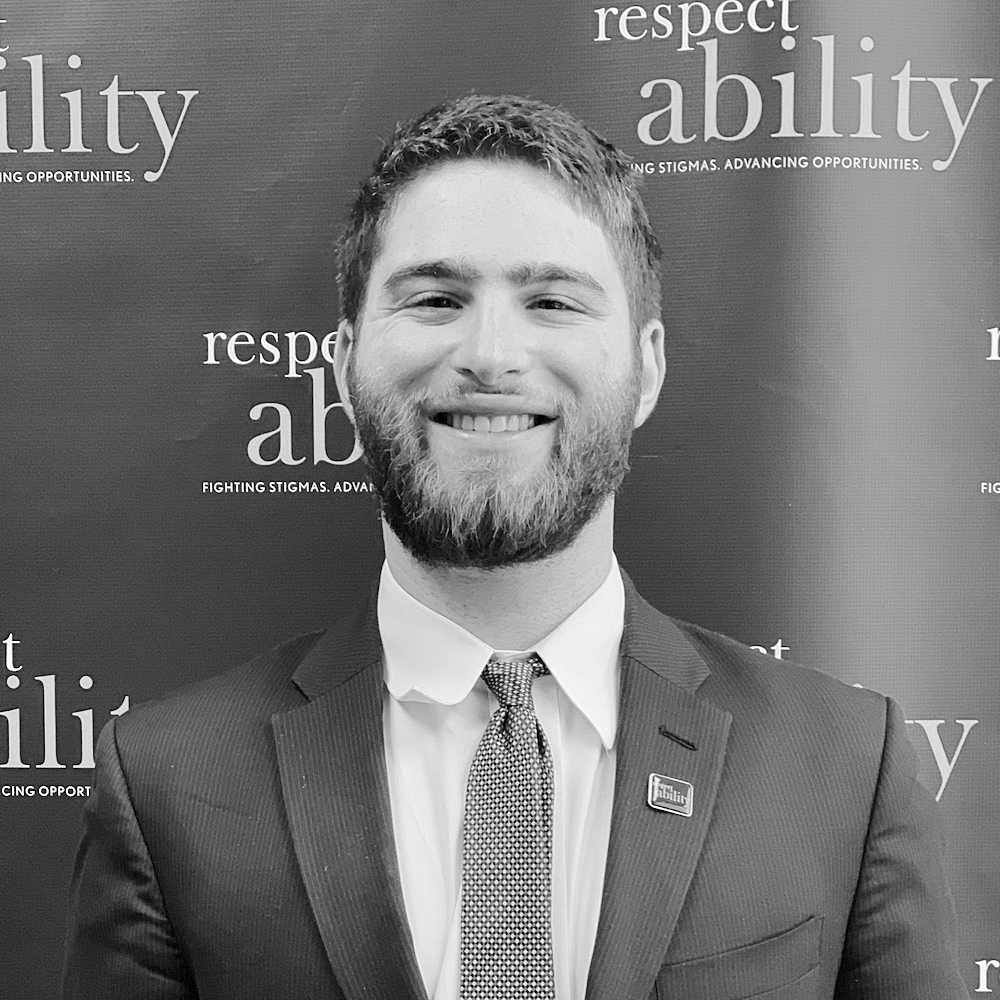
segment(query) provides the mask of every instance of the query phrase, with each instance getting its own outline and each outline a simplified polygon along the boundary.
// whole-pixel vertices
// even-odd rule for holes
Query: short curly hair
[[[399,124],[374,163],[372,172],[362,183],[337,246],[337,284],[343,318],[355,325],[362,307],[370,273],[379,252],[383,220],[402,188],[425,168],[438,163],[462,159],[513,160],[535,165],[563,184],[574,203],[601,227],[615,252],[627,290],[631,321],[636,332],[661,313],[660,249],[638,190],[639,179],[624,154],[568,112],[541,102],[517,96],[490,96],[470,94],[436,106],[408,123]]]

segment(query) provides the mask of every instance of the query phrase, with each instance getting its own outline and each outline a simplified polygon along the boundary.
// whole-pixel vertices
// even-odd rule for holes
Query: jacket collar
[[[392,829],[382,734],[382,654],[376,616],[376,588],[372,588],[360,610],[329,630],[307,651],[292,678],[309,702],[272,719],[287,813],[303,878],[331,965],[348,1000],[384,995],[407,1000],[426,1000],[405,914]],[[723,764],[731,716],[696,694],[711,670],[676,623],[649,606],[624,573],[626,595],[615,791],[602,905],[586,1000],[645,1000],[651,993],[707,835]],[[652,774],[688,782],[694,790],[691,817],[655,810],[647,804],[647,788]]]

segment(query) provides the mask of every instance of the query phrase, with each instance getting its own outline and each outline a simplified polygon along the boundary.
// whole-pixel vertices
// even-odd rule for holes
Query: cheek
[[[410,336],[377,334],[361,340],[357,346],[352,360],[355,377],[362,381],[403,392],[426,388],[429,380],[440,363],[439,354],[427,337],[414,334]]]
[[[548,368],[557,379],[582,400],[596,394],[604,396],[618,387],[632,383],[637,366],[634,347],[630,344],[609,343],[607,339],[596,339],[590,343],[577,342],[567,343],[564,349],[551,352],[547,360]]]

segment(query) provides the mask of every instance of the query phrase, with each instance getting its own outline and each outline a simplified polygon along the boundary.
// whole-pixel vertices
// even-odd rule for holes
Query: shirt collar
[[[385,683],[392,697],[400,701],[419,701],[455,706],[468,696],[494,650],[464,628],[420,603],[400,586],[384,562],[379,585],[377,612],[385,659]],[[609,572],[597,590],[534,648],[565,695],[591,723],[609,750],[614,744],[618,706],[618,658],[624,618],[624,586],[616,558],[612,557]]]

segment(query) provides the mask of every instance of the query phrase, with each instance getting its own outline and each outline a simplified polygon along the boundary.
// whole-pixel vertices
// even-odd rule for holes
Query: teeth
[[[446,415],[445,422],[454,429],[479,433],[497,433],[523,431],[535,426],[536,420],[535,415],[525,414],[497,415],[492,416],[463,414],[451,412]]]

